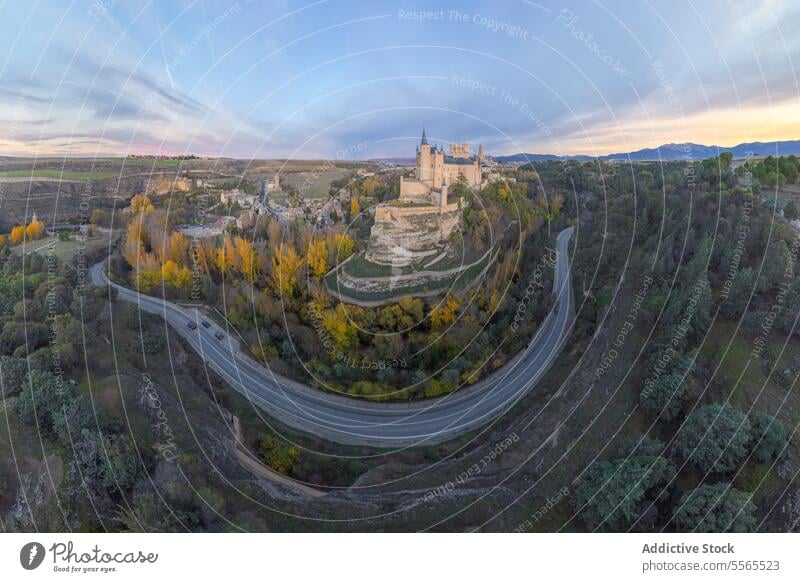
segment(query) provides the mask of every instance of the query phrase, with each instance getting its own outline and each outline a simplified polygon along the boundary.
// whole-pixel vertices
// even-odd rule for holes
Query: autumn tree
[[[35,240],[41,237],[44,232],[45,228],[45,224],[41,220],[37,220],[32,222],[27,226],[26,231],[26,236],[28,240]]]
[[[187,236],[180,232],[173,232],[169,238],[169,245],[168,258],[180,265],[184,265],[187,263],[189,255],[189,242]]]
[[[349,257],[355,250],[355,241],[345,234],[337,234],[334,238],[334,246],[336,254],[335,259],[337,261],[341,261]]]
[[[225,236],[222,246],[217,252],[216,257],[216,266],[222,278],[229,272],[231,268],[235,268],[236,266],[237,257],[236,246],[230,236]]]
[[[139,194],[134,196],[131,200],[130,207],[132,212],[137,214],[142,212],[149,213],[153,211],[154,207],[149,197],[143,194]]]
[[[322,317],[323,326],[330,336],[335,345],[341,350],[346,350],[358,348],[359,343],[356,326],[351,319],[343,303],[339,303],[335,309],[326,311]]]
[[[324,239],[316,239],[311,241],[308,248],[308,261],[309,267],[314,275],[318,278],[322,278],[328,270],[328,265],[327,261],[328,255],[328,245]]]
[[[292,245],[288,243],[283,243],[276,248],[272,263],[271,281],[274,290],[282,296],[291,296],[297,284],[297,273],[305,262],[297,253]]]
[[[22,243],[25,239],[25,227],[20,225],[12,228],[11,232],[9,236],[9,240],[11,245],[17,245]]]
[[[139,268],[136,273],[136,288],[140,293],[149,294],[157,287],[161,279],[161,274],[159,271],[148,269],[143,269]]]
[[[455,297],[449,294],[441,303],[431,310],[430,315],[431,325],[434,329],[445,326],[448,326],[454,323],[456,319],[456,313],[460,305],[460,301]]]
[[[350,215],[351,219],[355,219],[360,213],[361,209],[360,205],[359,200],[356,196],[352,196],[350,200]]]
[[[249,241],[237,236],[234,240],[236,250],[237,260],[236,266],[240,273],[250,285],[254,284],[256,276],[256,253],[253,246]]]
[[[191,280],[191,271],[186,267],[180,267],[174,260],[167,260],[161,268],[161,275],[164,283],[170,287],[177,290],[186,290],[190,286]]]

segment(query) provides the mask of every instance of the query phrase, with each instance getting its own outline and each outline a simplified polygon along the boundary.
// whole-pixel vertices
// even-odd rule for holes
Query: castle
[[[442,148],[429,145],[424,128],[421,140],[416,152],[415,179],[405,179],[401,176],[400,189],[400,200],[412,200],[427,199],[437,205],[445,205],[447,197],[446,192],[447,186],[456,182],[460,176],[464,177],[470,187],[475,188],[479,187],[481,182],[481,174],[480,163],[484,157],[481,145],[477,156],[470,157],[468,143],[450,144],[450,154],[446,155]]]
[[[375,217],[365,258],[371,262],[401,267],[410,265],[441,252],[441,248],[451,234],[461,226],[461,198],[449,200],[449,187],[463,177],[470,188],[479,188],[481,183],[481,162],[483,158],[483,148],[474,156],[470,156],[468,143],[450,145],[450,154],[446,155],[443,149],[429,144],[423,128],[421,141],[417,149],[415,175],[407,179],[401,176],[399,198],[379,205],[375,209]]]

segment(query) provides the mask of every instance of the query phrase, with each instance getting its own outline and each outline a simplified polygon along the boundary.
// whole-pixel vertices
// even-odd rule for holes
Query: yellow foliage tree
[[[9,238],[11,244],[15,245],[19,244],[23,242],[25,238],[25,227],[21,225],[12,228]]]
[[[275,254],[272,260],[272,267],[271,279],[274,290],[283,296],[290,296],[293,292],[297,284],[297,273],[305,262],[296,252],[294,248],[289,244],[283,243],[275,250]]]
[[[356,218],[360,213],[360,204],[358,199],[356,196],[352,196],[350,202],[350,215],[351,219]]]
[[[216,265],[220,273],[223,277],[230,269],[236,267],[237,255],[235,245],[230,237],[226,236],[222,247],[217,251],[216,260]]]
[[[139,194],[134,196],[131,200],[130,206],[133,213],[138,213],[142,212],[147,213],[152,212],[154,209],[153,205],[149,197],[143,194]]]
[[[45,228],[45,223],[39,220],[29,223],[26,229],[26,235],[28,240],[35,240],[41,237],[44,232]]]
[[[256,277],[256,253],[251,243],[243,238],[237,236],[234,241],[238,259],[237,266],[240,272],[247,282],[252,285]]]
[[[328,270],[328,265],[327,261],[328,253],[328,249],[327,242],[323,239],[317,239],[310,242],[308,249],[308,261],[309,267],[314,275],[318,278],[322,278]]]
[[[339,262],[349,257],[355,251],[355,241],[345,234],[337,234],[334,238],[334,244],[336,251],[336,260]]]
[[[322,317],[322,322],[323,326],[330,336],[335,345],[341,350],[345,350],[357,348],[359,344],[356,326],[349,316],[344,304],[340,303],[335,309],[326,311]]]
[[[0,248],[4,247],[7,243],[7,239],[5,235],[0,235]]]
[[[161,274],[159,270],[143,269],[144,268],[137,270],[136,277],[136,283],[138,291],[145,294],[150,294],[157,286],[161,280]]]
[[[452,296],[448,296],[445,300],[433,309],[430,313],[431,324],[434,329],[444,326],[450,325],[455,322],[456,317],[456,313],[460,305],[460,301],[456,298]]]
[[[145,252],[145,236],[142,221],[138,219],[134,219],[130,223],[127,230],[125,242],[123,246],[123,255],[131,266],[136,266],[139,262],[143,253]]]
[[[161,268],[161,275],[165,284],[177,290],[187,290],[191,282],[191,271],[186,267],[180,267],[175,261],[167,260]]]
[[[498,195],[503,202],[508,201],[511,196],[511,189],[505,180],[498,190]]]
[[[182,232],[173,232],[169,238],[169,252],[168,257],[179,265],[185,265],[188,259],[189,243],[188,238]]]
[[[191,259],[196,268],[202,269],[207,274],[209,274],[211,269],[215,264],[216,252],[216,248],[213,243],[207,240],[205,240],[191,247]]]

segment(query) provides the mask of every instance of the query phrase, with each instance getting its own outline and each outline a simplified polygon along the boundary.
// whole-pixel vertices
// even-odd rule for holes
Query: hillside
[[[502,163],[513,163],[536,162],[560,160],[576,160],[585,161],[594,159],[611,160],[650,161],[656,160],[671,161],[681,160],[686,161],[709,159],[729,151],[735,158],[755,157],[800,154],[800,139],[790,141],[762,142],[744,143],[731,147],[712,145],[711,146],[692,143],[673,143],[665,144],[652,148],[646,148],[630,152],[623,152],[600,156],[581,155],[561,156],[550,154],[528,153],[520,153],[504,156],[495,156],[495,161]]]

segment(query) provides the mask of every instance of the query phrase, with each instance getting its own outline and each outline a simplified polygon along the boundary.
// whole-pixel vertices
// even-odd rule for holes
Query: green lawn
[[[412,272],[410,267],[393,267],[386,265],[377,264],[366,260],[363,254],[359,254],[344,265],[342,269],[348,274],[355,277],[386,277],[394,275],[406,274]]]
[[[474,280],[492,258],[490,253],[483,260],[455,276],[449,277],[447,279],[420,285],[396,288],[396,290],[384,292],[365,292],[352,290],[344,287],[337,287],[337,272],[331,273],[325,280],[328,288],[353,299],[363,301],[381,301],[393,299],[398,299],[403,296],[433,291],[443,291],[449,289],[456,292],[461,291]]]

